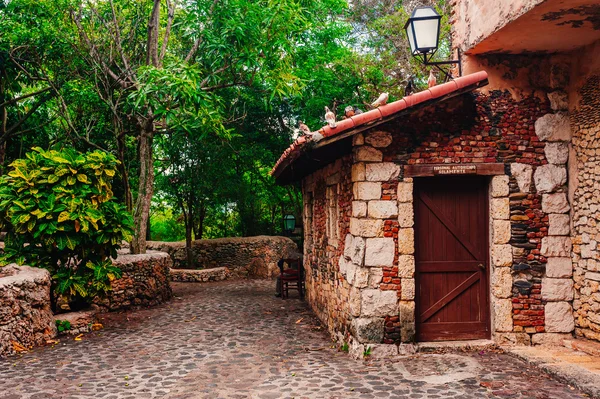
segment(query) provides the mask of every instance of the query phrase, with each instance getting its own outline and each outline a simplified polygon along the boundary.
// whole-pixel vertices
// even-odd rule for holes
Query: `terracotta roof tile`
[[[325,126],[318,130],[324,137],[331,137],[360,126],[367,125],[381,119],[386,118],[403,110],[432,99],[437,99],[456,91],[486,80],[488,76],[485,70],[465,76],[460,77],[451,81],[411,95],[399,100],[361,114],[355,115],[350,118],[342,120],[338,122],[336,128],[332,128]],[[287,149],[284,152],[271,171],[271,176],[279,169],[290,163],[300,155],[302,149],[307,142],[306,136],[301,136]]]

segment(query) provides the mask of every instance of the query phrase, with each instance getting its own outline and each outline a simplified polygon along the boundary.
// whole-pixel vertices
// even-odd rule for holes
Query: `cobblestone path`
[[[40,348],[18,357],[0,360],[0,399],[89,398],[170,398],[423,398],[584,398],[581,393],[514,358],[500,353],[419,354],[392,360],[357,361],[331,348],[327,334],[321,329],[304,302],[294,299],[283,301],[273,297],[273,283],[262,281],[236,281],[210,284],[175,284],[176,297],[168,304],[152,309],[104,316],[105,330],[85,335],[82,341],[64,338],[53,348]]]

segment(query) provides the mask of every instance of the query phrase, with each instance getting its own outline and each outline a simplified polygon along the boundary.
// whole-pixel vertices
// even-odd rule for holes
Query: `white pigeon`
[[[334,113],[326,106],[325,107],[325,119],[331,129],[336,128],[336,118]]]
[[[386,104],[389,96],[387,92],[385,92],[381,94],[380,95],[376,101],[371,104],[372,107],[375,108]]]
[[[429,88],[433,87],[437,84],[437,80],[433,72],[433,68],[430,72],[428,80],[428,86]]]

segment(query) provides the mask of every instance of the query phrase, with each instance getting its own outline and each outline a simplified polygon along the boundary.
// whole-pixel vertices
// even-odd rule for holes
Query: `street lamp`
[[[460,50],[458,50],[458,59],[445,61],[430,61],[438,49],[441,17],[433,7],[427,6],[423,7],[418,7],[414,9],[404,28],[405,28],[412,54],[415,58],[422,57],[422,62],[426,65],[434,65],[448,76],[447,72],[438,67],[439,65],[458,64],[459,71],[459,75],[462,75],[462,68],[460,60]]]
[[[296,221],[295,217],[291,214],[286,214],[283,219],[284,225],[284,231],[290,235],[295,229]]]

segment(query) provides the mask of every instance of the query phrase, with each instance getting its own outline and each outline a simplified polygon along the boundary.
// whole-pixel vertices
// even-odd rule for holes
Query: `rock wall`
[[[357,269],[343,260],[343,255],[348,249],[344,240],[348,232],[351,213],[352,186],[350,173],[352,158],[348,155],[305,179],[303,184],[305,240],[304,253],[304,265],[306,272],[306,298],[312,308],[334,337],[341,341],[346,341],[351,325],[352,316],[356,316],[360,313],[358,291],[353,285],[362,287],[368,284],[368,273],[361,272],[356,273]]]
[[[298,249],[295,243],[290,239],[285,237],[259,236],[255,237],[236,237],[193,241],[192,250],[195,268],[202,269],[208,269],[222,267],[227,267],[233,277],[242,277],[246,276],[257,277],[272,277],[278,275],[277,261],[281,258],[291,256],[298,253]],[[167,253],[171,256],[174,268],[187,268],[185,248],[185,243],[181,242],[170,243],[166,242],[148,242],[148,249],[158,250]]]
[[[576,335],[600,341],[600,235],[599,231],[600,221],[600,73],[596,75],[589,77],[578,91],[578,100],[571,114],[571,125],[573,129],[573,149],[576,155],[577,161],[575,166],[577,179],[574,184],[572,218],[573,216],[573,262],[576,297],[574,303],[576,327]]]
[[[47,270],[23,266],[8,265],[0,268],[0,357],[15,353],[15,346],[21,346],[25,348],[43,344],[48,340],[56,336],[56,329],[50,303],[50,275]]]
[[[172,291],[170,285],[170,270],[172,263],[171,257],[166,253],[155,252],[146,254],[132,255],[119,255],[117,259],[113,260],[113,264],[119,267],[122,272],[122,278],[115,280],[111,283],[112,289],[106,298],[98,298],[93,302],[104,310],[112,311],[138,307],[154,306],[167,301],[172,298]]]

